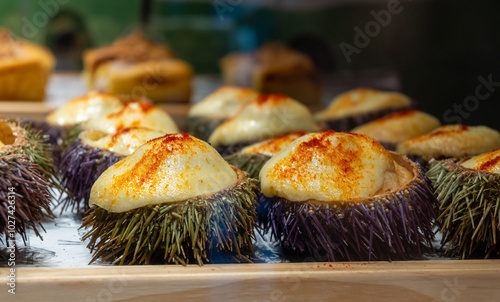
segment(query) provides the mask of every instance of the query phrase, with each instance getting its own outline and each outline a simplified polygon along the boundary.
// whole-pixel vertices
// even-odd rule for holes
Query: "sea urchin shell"
[[[443,235],[442,240],[443,245],[447,245],[446,254],[452,257],[468,258],[481,257],[487,258],[500,255],[500,174],[467,168],[461,165],[462,161],[449,159],[441,161],[433,160],[429,163],[431,167],[427,173],[434,186],[435,193],[440,203],[438,217],[436,221]]]
[[[94,251],[92,262],[101,257],[120,264],[147,264],[160,262],[185,264],[196,263],[200,265],[210,260],[211,252],[227,253],[239,260],[249,260],[245,255],[253,255],[252,238],[254,238],[255,216],[256,180],[246,177],[243,171],[227,164],[211,146],[184,133],[167,135],[153,140],[142,146],[129,156],[105,171],[93,186],[90,199],[91,207],[81,227],[90,229],[82,240],[90,239],[88,246]]]
[[[324,253],[329,261],[403,260],[421,256],[425,252],[432,251],[431,243],[433,239],[432,222],[435,216],[434,206],[438,203],[432,192],[429,181],[420,167],[399,154],[383,150],[379,144],[365,136],[329,131],[308,135],[298,139],[279,154],[285,156],[268,161],[261,171],[260,178],[271,179],[268,184],[261,183],[263,194],[260,202],[269,201],[268,223],[275,239],[279,240],[285,249],[303,255],[313,255],[318,252]],[[279,195],[267,197],[266,193],[285,188],[288,179],[294,179],[289,188],[301,188],[303,178],[318,184],[318,177],[325,178],[325,184],[335,183],[338,188],[328,192],[324,191],[323,185],[310,189],[314,196],[324,196],[323,194],[336,194],[345,187],[342,197],[358,190],[361,177],[373,174],[378,179],[377,173],[370,170],[360,170],[355,173],[350,168],[377,169],[381,167],[372,159],[383,156],[409,173],[403,186],[397,187],[366,197],[341,198],[336,201],[322,201],[313,197],[305,199],[294,193],[290,196],[299,199],[294,201]],[[285,178],[275,178],[272,173],[275,163],[282,165],[291,157],[293,166],[289,169],[280,168],[278,173],[284,173]],[[310,157],[305,156],[300,163],[292,159],[302,147],[313,150]],[[325,161],[317,155],[325,152],[313,146],[322,144],[333,153],[325,155]],[[326,140],[322,136],[339,136],[337,146]],[[359,136],[366,142],[356,146],[350,136]],[[312,173],[287,175],[301,165],[300,171],[309,171]],[[333,166],[318,169],[315,165],[332,162]],[[364,155],[366,148],[384,154],[371,156],[370,151]],[[344,169],[351,172],[343,178],[335,178],[333,175],[342,175]],[[317,175],[312,175],[314,170],[319,171]],[[368,179],[367,183],[370,188],[372,182]],[[327,170],[331,171],[332,175],[325,174]],[[286,179],[282,184],[278,179]],[[307,188],[312,185],[306,183]]]

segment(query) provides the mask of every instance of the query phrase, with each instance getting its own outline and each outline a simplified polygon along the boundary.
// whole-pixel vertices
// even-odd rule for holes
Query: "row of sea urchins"
[[[357,161],[371,154],[353,156],[351,148],[340,153],[334,142],[348,140],[354,150],[362,149],[363,143],[379,145],[363,136],[328,132],[311,134],[317,146],[329,146],[323,151],[310,148],[303,154],[290,154],[291,171],[303,171],[297,175],[290,173],[281,175],[293,178],[287,184],[282,178],[281,191],[274,187],[276,180],[271,180],[272,185],[260,192],[253,181],[236,171],[226,171],[226,179],[233,173],[238,176],[222,186],[219,178],[222,163],[217,159],[218,170],[205,173],[199,172],[201,165],[196,165],[198,173],[209,178],[192,177],[198,182],[207,184],[210,189],[193,186],[189,177],[172,191],[165,190],[146,198],[147,187],[158,190],[151,173],[152,169],[144,163],[150,156],[142,155],[142,160],[137,159],[139,151],[158,141],[170,152],[178,140],[190,151],[189,145],[202,142],[185,135],[168,135],[145,145],[133,153],[129,149],[118,154],[105,147],[125,136],[115,134],[141,132],[138,136],[146,141],[165,132],[178,132],[162,129],[157,133],[150,133],[151,129],[125,128],[113,134],[94,130],[85,131],[61,159],[60,169],[63,173],[63,182],[70,192],[79,192],[86,185],[85,194],[76,198],[72,194],[69,200],[90,200],[93,205],[84,223],[90,230],[84,238],[90,238],[89,246],[94,250],[94,260],[100,257],[120,263],[152,263],[156,261],[184,263],[209,261],[210,253],[214,251],[227,252],[238,259],[248,260],[247,256],[253,254],[251,241],[256,220],[255,206],[259,209],[261,225],[266,229],[271,229],[274,236],[290,254],[308,255],[321,253],[329,260],[394,260],[420,258],[425,251],[431,251],[433,218],[439,213],[445,243],[449,243],[449,255],[468,257],[475,254],[488,257],[499,253],[496,242],[497,222],[498,174],[487,172],[466,172],[477,177],[463,184],[456,182],[456,177],[443,178],[444,170],[454,173],[463,168],[448,168],[455,163],[449,160],[446,166],[435,164],[428,173],[435,183],[453,180],[454,184],[436,186],[442,206],[436,200],[422,168],[396,153],[390,153],[377,147],[376,151],[391,159],[382,165],[400,169],[379,174],[370,181],[385,180],[386,175],[409,170],[406,181],[394,187],[358,195],[357,190],[365,190],[355,180],[357,175],[376,175],[368,171],[359,170],[368,163],[357,165]],[[90,186],[105,169],[131,153],[120,165],[136,155],[136,161],[127,170],[135,172],[127,177],[119,177],[123,183],[102,186],[90,195]],[[250,167],[254,177],[271,155],[254,151],[249,153],[261,158],[235,162]],[[456,223],[455,216],[449,217],[446,213],[462,207],[474,210],[468,225]],[[282,148],[289,150],[288,144],[306,133],[302,132],[282,137],[278,148],[274,148],[274,154]],[[182,163],[176,170],[154,169],[158,173],[181,176],[189,166],[179,158]],[[172,154],[155,154],[153,165],[159,166],[172,160]],[[462,197],[470,184],[475,184],[475,192],[481,195],[480,203],[474,204],[475,196]],[[497,183],[487,190],[486,197],[480,181],[486,173],[488,183]],[[317,131],[311,127],[301,128],[282,127],[282,134],[298,130]],[[121,200],[130,206],[117,210],[118,196],[125,193],[130,194]],[[316,176],[326,182],[309,180],[324,165],[327,172]],[[306,161],[308,157],[318,165],[318,151],[325,164],[313,167]],[[461,192],[462,199],[449,200],[457,190]],[[282,160],[277,166],[280,171],[286,170]],[[139,171],[148,171],[141,179]],[[316,192],[324,192],[316,196],[306,196]],[[113,123],[99,123],[109,128]],[[239,157],[237,153],[230,156],[230,160]],[[472,204],[460,205],[463,199]],[[127,169],[123,168],[118,172],[126,174]],[[298,182],[301,174],[308,176]],[[105,191],[111,199],[106,202]],[[267,103],[261,98],[257,104]],[[463,239],[462,234],[468,234],[468,239]],[[346,173],[333,176],[341,170]],[[332,196],[332,187],[338,195]],[[298,113],[299,121],[305,118]],[[274,103],[282,103],[268,97]],[[299,183],[303,183],[300,189],[296,188]],[[99,198],[93,201],[91,195]],[[336,164],[331,160],[340,159]],[[168,179],[164,174],[160,179]]]

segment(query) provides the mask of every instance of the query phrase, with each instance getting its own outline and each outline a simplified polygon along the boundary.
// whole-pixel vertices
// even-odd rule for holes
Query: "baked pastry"
[[[138,148],[135,152],[106,170],[93,185],[90,196],[90,205],[91,209],[81,227],[91,228],[82,240],[90,239],[88,245],[94,252],[93,262],[98,258],[113,259],[115,263],[126,264],[141,263],[148,264],[157,262],[194,263],[202,264],[209,260],[212,252],[228,253],[239,259],[248,260],[244,253],[253,254],[251,240],[254,236],[255,217],[256,181],[246,177],[242,171],[227,164],[221,156],[208,144],[185,133],[170,134],[152,140]]]
[[[134,151],[149,140],[165,135],[166,133],[159,131],[146,128],[124,128],[113,134],[109,134],[98,130],[87,130],[80,133],[77,140],[63,155],[59,164],[58,171],[61,176],[61,184],[66,189],[67,195],[61,199],[62,211],[69,209],[78,213],[87,211],[91,187],[101,174],[108,168]]]
[[[191,82],[193,74],[192,67],[187,63],[174,57],[173,53],[168,47],[154,43],[138,32],[134,32],[117,40],[111,45],[85,51],[83,55],[84,69],[84,74],[89,90],[101,90],[116,94],[122,94],[146,97],[154,102],[189,102],[191,94]]]
[[[397,145],[415,137],[423,135],[441,126],[441,124],[438,119],[427,113],[415,110],[404,110],[399,112],[393,113],[355,128],[349,132],[362,134],[366,135],[376,140],[383,145],[386,149],[395,150]]]
[[[328,128],[338,131],[349,131],[355,127],[366,123],[381,117],[390,113],[396,112],[404,109],[408,109],[411,105],[411,100],[406,95],[395,92],[389,92],[365,88],[359,88],[342,93],[334,98],[328,108],[315,114],[315,119],[319,122],[323,122],[327,124]]]
[[[319,106],[321,95],[321,87],[319,78],[319,74],[311,60],[306,55],[288,48],[284,45],[280,43],[267,43],[258,50],[248,53],[233,52],[221,59],[220,64],[223,78],[226,84],[239,86],[250,87],[262,93],[270,94],[281,93],[289,96],[313,108]]]
[[[26,244],[27,238],[27,232],[30,227],[38,237],[42,238],[40,231],[44,230],[41,222],[44,217],[51,217],[50,202],[52,197],[49,189],[52,183],[57,183],[50,159],[51,155],[47,150],[43,137],[38,133],[33,131],[28,127],[23,127],[19,121],[0,118],[0,233],[4,233],[6,241],[14,239],[10,235],[12,231],[21,236]]]
[[[236,113],[244,103],[256,99],[259,95],[256,91],[246,88],[225,85],[227,86],[222,86],[210,94],[201,101],[191,107],[186,122],[186,131],[190,134],[198,138],[206,141],[215,128],[228,118]]]
[[[307,107],[291,98],[280,94],[273,94],[269,95],[263,95],[256,99],[248,102],[240,108],[238,112],[216,128],[209,138],[208,142],[218,150],[223,155],[228,155],[238,151],[244,147],[254,143],[286,134],[298,131],[318,131],[320,128],[315,122],[310,112]]]
[[[443,235],[442,243],[446,248],[445,253],[450,257],[471,258],[494,258],[500,256],[500,211],[499,207],[500,189],[500,148],[469,159],[463,159],[459,161],[453,159],[439,160],[431,160],[430,165],[431,167],[427,173],[434,186],[436,195],[440,202],[439,215],[436,221]]]
[[[430,184],[421,167],[401,155],[385,150],[379,143],[364,135],[330,131],[307,134],[296,140],[272,157],[262,168],[259,176],[262,194],[271,205],[268,217],[273,235],[290,254],[297,253],[302,256],[320,254],[325,254],[329,261],[350,260],[401,260],[421,257],[423,252],[432,250],[431,244],[433,239],[432,221],[435,217],[434,206],[438,203],[431,190]]]
[[[45,88],[51,73],[55,64],[55,59],[49,50],[44,47],[25,41],[12,38],[7,30],[0,30],[0,99],[5,100],[29,100],[40,101],[44,99],[45,95]]]
[[[447,125],[445,125],[429,133],[409,140],[397,146],[397,152],[408,156],[425,166],[428,161],[433,158],[437,159],[450,158],[460,159],[468,156],[472,156],[484,153],[495,149],[500,148],[500,133],[493,129],[483,126]]]

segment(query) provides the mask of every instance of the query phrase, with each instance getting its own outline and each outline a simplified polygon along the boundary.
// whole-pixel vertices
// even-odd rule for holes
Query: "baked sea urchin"
[[[329,261],[350,260],[403,260],[421,256],[424,252],[432,250],[431,244],[433,239],[432,222],[435,216],[433,207],[438,203],[430,188],[430,183],[419,166],[400,155],[386,150],[377,142],[364,135],[328,131],[306,135],[296,140],[274,156],[265,164],[260,173],[260,179],[263,196],[271,203],[269,218],[273,236],[278,239],[286,250],[294,251],[303,256],[324,253]]]
[[[403,94],[395,92],[390,92],[364,88],[358,88],[343,93],[334,98],[328,108],[315,114],[315,118],[317,122],[325,123],[329,129],[340,131],[349,131],[353,128],[384,116],[388,114],[410,108],[412,104],[410,98]]]
[[[88,205],[91,187],[101,174],[108,168],[134,151],[149,140],[165,135],[165,133],[145,128],[125,128],[114,134],[108,134],[104,132],[96,130],[87,130],[80,133],[79,138],[62,157],[58,169],[61,176],[61,180],[62,184],[68,193],[61,201],[63,211],[70,208],[74,211],[79,212],[88,210]]]
[[[236,113],[242,105],[251,100],[255,99],[260,95],[257,92],[247,88],[226,85],[220,87],[190,108],[186,122],[186,129],[189,134],[202,140],[207,141],[214,129],[228,118]]]
[[[49,191],[50,181],[56,182],[50,160],[50,152],[47,151],[44,139],[38,132],[33,132],[29,126],[22,127],[20,122],[13,120],[0,119],[0,232],[4,233],[7,240],[10,222],[15,218],[15,231],[26,241],[26,233],[28,228],[32,228],[37,236],[41,237],[39,228],[44,229],[40,222],[44,216],[52,216],[50,205],[51,196]]]
[[[216,128],[210,136],[208,142],[213,146],[224,156],[237,152],[246,146],[282,135],[298,131],[317,131],[321,129],[315,122],[311,113],[307,107],[292,98],[279,94],[260,95],[261,96],[244,104],[237,113],[232,116]]]
[[[112,259],[114,263],[127,264],[139,263],[144,264],[160,262],[185,264],[194,262],[200,264],[209,261],[213,252],[227,253],[239,260],[249,260],[245,255],[253,255],[253,249],[251,240],[254,236],[255,216],[256,180],[246,177],[243,171],[227,164],[214,148],[204,142],[185,133],[168,135],[149,141],[127,157],[106,170],[93,185],[90,197],[91,208],[81,227],[90,229],[82,239],[90,239],[88,246],[94,251],[92,262],[99,258]]]
[[[436,195],[441,203],[439,207],[439,215],[437,219],[437,223],[443,236],[442,241],[443,245],[447,245],[445,253],[451,257],[470,258],[488,258],[500,256],[500,148],[466,160],[459,161],[451,159],[440,161],[434,160],[429,163],[431,167],[427,173],[434,186]]]

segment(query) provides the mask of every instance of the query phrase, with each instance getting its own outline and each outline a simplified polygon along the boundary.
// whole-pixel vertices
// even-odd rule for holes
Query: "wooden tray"
[[[500,301],[500,262],[495,260],[450,261],[427,261],[352,263],[238,264],[233,265],[177,266],[88,267],[82,268],[17,268],[17,288],[15,296],[7,293],[5,283],[1,286],[0,301],[188,301],[373,301]],[[8,276],[8,268],[0,268],[0,275]]]

